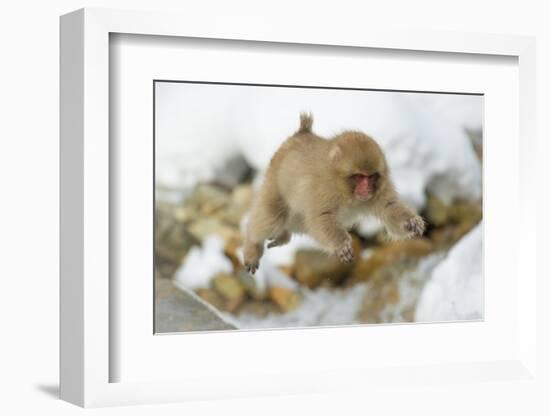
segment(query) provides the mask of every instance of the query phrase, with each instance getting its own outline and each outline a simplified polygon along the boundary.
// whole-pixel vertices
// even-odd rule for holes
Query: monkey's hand
[[[336,253],[342,263],[352,263],[354,259],[353,249],[352,248],[351,239],[350,239],[339,248]]]
[[[417,215],[413,215],[405,220],[403,227],[404,231],[411,237],[421,237],[424,233],[426,226],[425,222],[421,216]]]
[[[424,220],[412,209],[397,199],[389,201],[379,213],[379,218],[383,221],[391,239],[397,240],[422,236],[426,227]]]

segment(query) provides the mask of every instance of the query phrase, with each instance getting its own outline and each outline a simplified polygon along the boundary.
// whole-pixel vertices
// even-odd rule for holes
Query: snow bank
[[[176,286],[191,289],[206,288],[210,286],[210,282],[213,276],[220,272],[231,273],[233,269],[231,262],[224,254],[224,243],[220,236],[214,235],[210,235],[204,241],[202,247],[194,247],[190,250],[181,266],[176,272],[174,282]]]
[[[421,207],[425,201],[425,189],[435,191],[444,201],[456,198],[479,198],[481,194],[481,171],[480,164],[464,131],[464,127],[481,129],[482,97],[433,94],[418,94],[387,92],[258,87],[248,86],[184,84],[157,83],[157,120],[156,127],[157,183],[164,186],[186,189],[199,182],[214,179],[228,158],[243,154],[250,165],[261,171],[266,168],[273,153],[283,141],[297,129],[300,111],[311,111],[315,118],[314,129],[318,134],[329,137],[346,129],[357,129],[373,136],[385,150],[398,189],[406,199],[416,207]]]
[[[460,240],[449,252],[447,258],[440,263],[433,271],[432,276],[424,288],[417,306],[415,316],[415,321],[447,321],[481,319],[483,315],[483,290],[482,267],[482,223],[481,223]]]

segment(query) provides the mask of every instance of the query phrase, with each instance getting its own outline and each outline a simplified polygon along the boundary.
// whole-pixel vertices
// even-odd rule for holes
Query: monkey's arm
[[[425,230],[425,222],[417,213],[400,200],[397,194],[393,194],[379,202],[375,210],[376,214],[384,224],[391,235],[398,238],[406,238],[416,236],[422,236]]]
[[[351,243],[351,238],[348,232],[338,222],[336,216],[335,211],[329,210],[314,210],[305,217],[306,226],[308,233],[324,247],[328,249],[339,257],[342,262],[348,263],[353,261],[353,253]]]

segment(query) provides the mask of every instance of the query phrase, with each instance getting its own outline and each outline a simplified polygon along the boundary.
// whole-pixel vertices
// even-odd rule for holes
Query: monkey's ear
[[[329,152],[329,156],[330,160],[334,162],[335,161],[339,159],[342,155],[342,151],[339,145],[337,144],[333,144]]]

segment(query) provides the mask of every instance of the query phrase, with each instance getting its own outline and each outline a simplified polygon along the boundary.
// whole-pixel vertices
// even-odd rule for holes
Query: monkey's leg
[[[335,216],[331,211],[321,212],[306,217],[306,225],[308,233],[322,245],[338,256],[341,261],[345,263],[351,263],[353,260],[353,252],[351,242],[351,238],[349,234],[342,225],[340,225]]]
[[[385,225],[390,235],[399,238],[407,238],[415,236],[422,236],[425,230],[425,222],[422,218],[406,205],[398,199],[393,199],[383,204],[385,205],[378,210],[378,215]]]
[[[282,199],[275,195],[267,195],[265,193],[260,195],[260,198],[252,210],[244,243],[243,255],[245,268],[251,273],[255,273],[259,265],[259,261],[263,253],[264,247],[264,240],[271,239],[281,234],[286,222],[287,216],[287,209]]]

